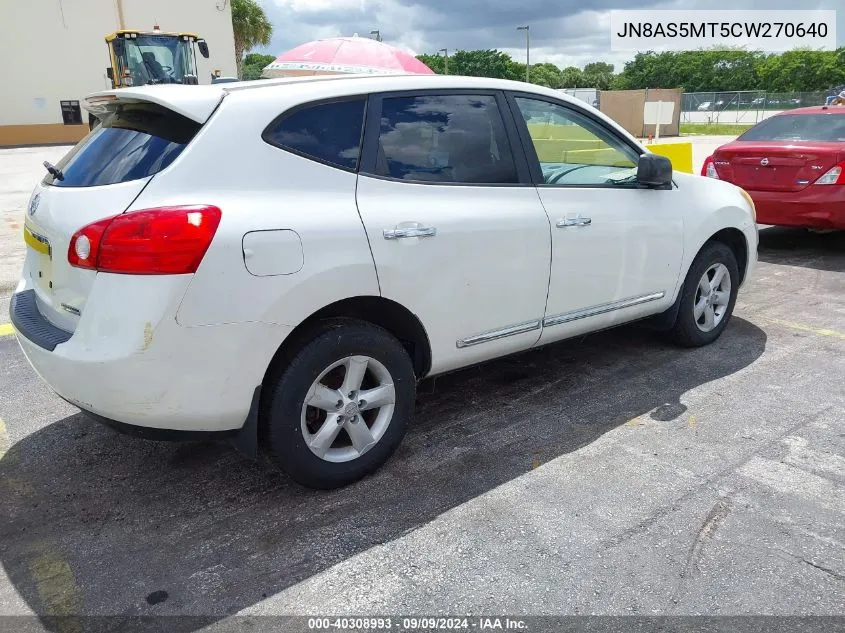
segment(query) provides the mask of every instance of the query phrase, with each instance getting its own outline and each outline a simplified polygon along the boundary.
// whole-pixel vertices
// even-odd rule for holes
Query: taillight
[[[221,210],[214,206],[198,205],[154,208],[124,213],[85,226],[73,235],[68,250],[68,261],[72,266],[114,273],[151,275],[195,273],[215,234],[221,218]]]
[[[823,185],[830,185],[834,184],[841,185],[845,184],[845,160],[829,170],[818,179],[816,180],[814,184]]]
[[[113,216],[85,226],[75,233],[71,239],[68,252],[68,260],[71,265],[82,268],[96,269],[96,267],[102,235],[111,223],[118,216]]]
[[[701,174],[703,176],[719,179],[719,176],[715,168],[714,160],[712,156],[706,158],[702,167]]]

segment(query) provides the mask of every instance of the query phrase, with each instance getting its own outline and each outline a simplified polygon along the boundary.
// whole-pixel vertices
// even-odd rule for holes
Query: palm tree
[[[273,28],[263,9],[256,0],[233,0],[231,5],[238,78],[242,78],[244,53],[258,45],[268,45],[271,39]]]

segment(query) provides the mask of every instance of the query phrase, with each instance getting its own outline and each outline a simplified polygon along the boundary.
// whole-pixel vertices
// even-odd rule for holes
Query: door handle
[[[432,237],[436,235],[436,228],[430,227],[410,227],[412,228],[390,229],[385,229],[383,232],[384,239],[396,239],[407,238],[428,237]]]
[[[591,218],[579,216],[575,218],[559,219],[556,224],[557,228],[562,228],[570,226],[587,226],[591,224]]]

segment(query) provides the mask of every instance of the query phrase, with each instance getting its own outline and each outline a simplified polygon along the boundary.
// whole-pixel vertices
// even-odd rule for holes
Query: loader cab
[[[210,55],[206,41],[193,34],[185,33],[163,33],[157,27],[151,32],[123,30],[107,35],[105,39],[108,49],[111,65],[106,71],[112,88],[143,85],[176,83],[194,85],[198,84],[197,52],[205,58]]]

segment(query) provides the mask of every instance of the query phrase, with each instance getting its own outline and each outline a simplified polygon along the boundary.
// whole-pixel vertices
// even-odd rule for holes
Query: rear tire
[[[401,442],[415,405],[416,379],[411,360],[400,342],[384,329],[366,322],[354,320],[334,320],[322,324],[269,386],[272,390],[265,421],[267,447],[271,461],[304,486],[320,489],[331,489],[348,485],[373,472],[385,463]]]
[[[740,282],[737,262],[733,251],[727,246],[718,242],[710,242],[704,245],[690,267],[682,288],[678,314],[674,325],[668,333],[671,340],[684,347],[697,347],[707,345],[719,338],[731,317],[734,307]]]

